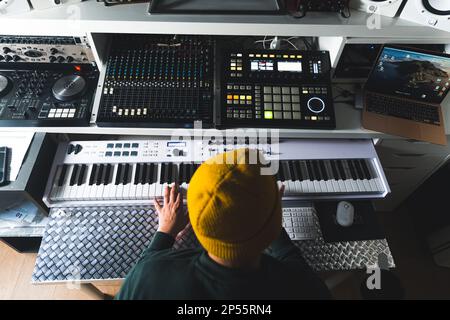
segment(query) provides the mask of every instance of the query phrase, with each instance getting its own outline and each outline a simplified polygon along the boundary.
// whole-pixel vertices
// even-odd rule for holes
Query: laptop
[[[362,123],[364,128],[417,140],[443,145],[447,145],[441,104],[448,93],[450,86],[450,55],[422,50],[389,45],[384,45],[380,53],[364,88],[364,106]]]

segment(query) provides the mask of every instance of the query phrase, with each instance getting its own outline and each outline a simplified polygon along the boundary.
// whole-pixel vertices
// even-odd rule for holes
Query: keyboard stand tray
[[[44,234],[32,277],[33,283],[60,282],[91,282],[123,279],[148,246],[157,228],[157,216],[152,208],[134,207],[72,207],[70,208],[52,208],[50,214],[50,221]],[[357,241],[325,243],[322,237],[315,240],[299,241],[295,243],[303,253],[305,259],[315,271],[321,271],[363,269],[376,263],[379,254],[383,253],[387,255],[390,267],[395,266],[388,244],[386,240]],[[175,242],[174,248],[194,248],[199,246],[198,242],[193,233],[188,232]]]

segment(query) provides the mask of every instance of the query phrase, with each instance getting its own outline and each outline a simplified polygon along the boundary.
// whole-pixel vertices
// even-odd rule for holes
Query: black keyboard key
[[[80,172],[78,176],[77,183],[78,187],[79,186],[83,185],[85,181],[85,177],[87,172],[87,165],[83,164],[80,168]]]
[[[160,168],[160,176],[159,180],[161,180],[158,182],[162,184],[167,182],[166,179],[167,176],[166,175],[167,171],[166,173],[166,165],[165,163],[161,163]]]
[[[310,180],[310,178],[307,167],[306,161],[301,160],[303,161],[299,161],[299,165],[302,176],[302,181],[306,180]]]
[[[100,185],[103,178],[104,178],[103,173],[104,175],[104,165],[102,164],[100,165],[99,165],[96,176],[95,183],[96,185]]]
[[[142,171],[141,166],[143,166],[139,163],[135,164],[135,171],[134,182],[133,180],[134,185],[136,185],[140,183],[140,178],[142,174]]]
[[[364,180],[365,176],[361,167],[358,159],[355,159],[352,161],[357,173],[358,177],[358,179],[363,180]]]
[[[298,172],[297,161],[289,161],[289,165],[291,170],[292,175],[291,177],[293,181],[298,181],[300,180],[300,176]]]
[[[115,185],[118,185],[122,183],[123,175],[123,164],[117,164],[117,170],[115,182]]]
[[[108,185],[112,183],[113,173],[112,166],[111,164],[107,164],[105,168],[105,173],[104,177],[103,184]]]
[[[59,178],[57,182],[57,184],[59,187],[63,186],[64,180],[67,173],[68,165],[64,164],[62,167],[61,172],[59,176]]]
[[[69,183],[70,186],[76,185],[75,184],[77,180],[77,175],[79,172],[79,167],[78,165],[74,165],[73,168]]]
[[[124,171],[123,180],[122,180],[124,185],[126,185],[131,182],[132,169],[130,165],[129,164],[125,164]]]
[[[337,160],[331,160],[330,163],[333,174],[334,180],[340,180],[340,176],[337,166]]]
[[[321,175],[319,167],[318,162],[317,160],[312,160],[312,169],[314,173],[315,179],[316,180],[318,181],[323,180],[323,179]]]
[[[96,179],[97,170],[98,166],[99,165],[95,164],[92,167],[92,168],[89,180],[89,185],[93,185],[95,183]]]
[[[344,161],[346,160],[337,160],[336,162],[338,171],[340,176],[340,180],[346,180],[350,178],[348,177],[347,176],[344,167]]]
[[[325,161],[323,160],[318,160],[319,166],[319,168],[321,172],[321,174],[323,178],[323,180],[327,181],[329,180],[327,172],[325,166]]]
[[[317,180],[316,177],[315,172],[313,170],[312,161],[310,160],[306,160],[305,162],[308,175],[310,180],[312,181]]]

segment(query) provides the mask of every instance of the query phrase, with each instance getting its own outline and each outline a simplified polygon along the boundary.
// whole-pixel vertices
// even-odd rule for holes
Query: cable
[[[294,45],[290,40],[286,39],[280,39],[286,41],[287,42],[291,45],[297,50],[300,50],[297,48],[298,47]]]

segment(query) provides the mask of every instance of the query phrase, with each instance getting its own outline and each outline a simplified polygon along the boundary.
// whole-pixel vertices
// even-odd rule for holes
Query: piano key
[[[82,164],[80,168],[80,173],[79,173],[77,181],[77,185],[79,186],[83,185],[86,181],[87,164]]]
[[[123,165],[119,163],[119,164],[116,165],[115,180],[114,179],[115,183],[113,184],[118,185],[119,185],[119,184],[122,180],[123,176],[122,175],[122,167]]]
[[[365,177],[364,173],[360,165],[359,159],[353,159],[352,161],[357,173],[358,177],[358,179],[363,180]]]
[[[144,165],[145,164],[138,163],[136,164],[135,165],[135,169],[134,167],[135,172],[133,181],[134,185],[139,185],[137,184],[141,183],[142,173],[142,169]]]
[[[336,160],[336,163],[335,161],[339,174],[339,180],[344,180],[349,178],[346,174],[343,163],[345,161],[343,160]]]
[[[281,165],[283,171],[283,175],[285,180],[283,181],[287,181],[291,180],[290,172],[288,163],[284,161],[283,162],[282,160]]]
[[[336,181],[340,179],[340,175],[337,168],[336,160],[330,160],[330,165],[333,175],[335,181],[336,179]]]
[[[160,169],[159,178],[160,183],[162,183],[166,182],[166,165],[165,163],[161,163],[160,165]]]
[[[369,180],[370,178],[370,174],[366,167],[365,160],[366,159],[358,159],[360,166],[363,172],[364,178],[364,179]]]
[[[126,185],[130,184],[131,180],[132,167],[129,163],[125,164],[125,168],[123,180],[123,184]]]
[[[137,164],[135,164],[131,166],[130,183],[127,184],[128,188],[128,194],[127,198],[129,199],[133,199],[133,200],[137,198],[136,189],[137,184],[133,182],[136,180],[137,168]]]
[[[315,179],[315,180],[319,181],[324,179],[323,178],[320,171],[319,167],[318,162],[317,160],[312,160],[312,169],[314,173]]]
[[[97,186],[101,184],[104,177],[104,164],[100,164],[98,167],[95,179],[95,183]]]
[[[318,162],[320,171],[324,181],[330,180],[329,179],[328,174],[327,174],[325,166],[325,160],[319,160]]]
[[[93,185],[94,183],[95,176],[97,169],[97,164],[93,164],[90,171],[89,180],[89,185]]]
[[[119,164],[113,164],[111,165],[110,174],[110,179],[109,183],[105,186],[104,191],[105,199],[107,200],[111,200],[115,199],[115,191],[116,183],[115,185],[116,177],[117,173]]]
[[[141,170],[140,183],[143,184],[145,184],[146,183],[147,173],[149,169],[149,164],[145,163],[143,165],[142,163]]]
[[[69,185],[71,186],[75,185],[76,182],[78,177],[79,171],[79,165],[77,165],[75,164],[73,168],[73,169],[70,179]]]
[[[172,163],[168,163],[167,168],[167,182],[169,185],[173,183],[174,182],[173,175],[173,170],[174,164]]]
[[[350,159],[348,161],[347,159],[347,164],[353,179],[354,180],[358,179],[358,172],[357,174],[356,169],[354,165],[353,166],[353,161],[354,160]]]
[[[63,186],[64,180],[66,176],[68,167],[68,165],[64,164],[61,169],[61,170],[58,180],[58,186],[61,187]]]
[[[61,189],[60,198],[62,200],[70,200],[70,178],[72,174],[73,170],[73,169],[75,165],[70,165],[67,169],[67,174],[66,172],[65,178],[63,182],[63,185]]]
[[[313,170],[312,165],[312,161],[306,160],[305,163],[307,172],[309,177],[308,176],[308,180],[314,181],[312,180],[317,180],[317,178],[314,171]]]
[[[353,177],[348,164],[347,160],[342,160],[341,162],[344,170],[345,178],[346,180],[350,180],[354,178],[355,177]]]
[[[303,180],[310,180],[310,176],[309,175],[307,166],[305,161],[301,160],[303,161],[299,161],[299,165]]]

